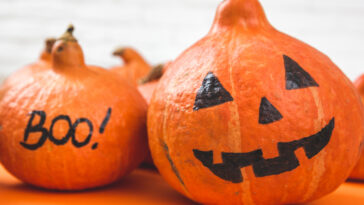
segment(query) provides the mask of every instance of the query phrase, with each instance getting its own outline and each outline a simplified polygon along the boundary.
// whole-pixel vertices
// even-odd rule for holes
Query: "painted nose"
[[[283,117],[281,114],[272,104],[266,97],[263,97],[261,100],[259,111],[259,123],[262,124],[269,124],[279,120],[283,118]]]

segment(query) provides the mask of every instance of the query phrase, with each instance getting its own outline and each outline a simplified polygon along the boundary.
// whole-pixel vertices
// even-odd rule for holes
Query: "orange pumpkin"
[[[64,35],[58,39],[52,50],[52,69],[44,69],[25,75],[17,76],[19,84],[11,86],[5,93],[0,101],[0,159],[6,169],[20,180],[33,185],[50,189],[65,190],[79,190],[101,186],[111,183],[121,178],[139,165],[145,157],[147,150],[146,130],[145,125],[147,105],[135,87],[120,81],[110,72],[99,67],[85,65],[82,49],[72,35],[73,27],[71,26]]]
[[[111,71],[118,74],[119,75],[126,81],[127,81],[133,85],[137,86],[140,80],[144,77],[150,72],[151,68],[151,67],[143,58],[137,51],[132,48],[127,47],[123,48],[116,49],[113,53],[113,55],[119,57],[124,61],[124,65],[120,66],[115,66],[111,68]]]
[[[138,89],[139,91],[147,102],[149,104],[155,89],[160,79],[164,72],[164,65],[162,64],[155,66],[148,75],[141,79],[140,84],[138,87]]]
[[[138,87],[139,92],[140,92],[148,104],[149,104],[152,96],[161,76],[163,75],[164,71],[164,65],[162,64],[155,66],[148,75],[141,79],[140,84]],[[150,154],[150,152],[149,151],[145,160],[145,163],[150,165],[154,165],[153,160]]]
[[[350,176],[350,178],[355,179],[364,180],[364,152],[363,152],[359,161],[356,166],[352,172]],[[359,93],[361,96],[362,102],[364,102],[364,75],[363,75],[359,77],[354,83],[355,86],[359,92]],[[364,142],[362,145],[364,149]]]
[[[225,0],[219,6],[213,26],[207,36],[182,53],[167,69],[156,88],[148,110],[148,133],[151,152],[155,164],[164,178],[177,190],[193,200],[205,204],[282,204],[299,203],[314,200],[335,190],[349,175],[359,157],[364,133],[364,114],[362,104],[351,82],[328,57],[306,44],[278,31],[269,24],[262,8],[257,0]]]

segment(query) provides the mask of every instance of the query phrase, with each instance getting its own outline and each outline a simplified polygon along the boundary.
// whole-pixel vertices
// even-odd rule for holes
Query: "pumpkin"
[[[163,67],[164,69],[164,65],[162,64],[161,64],[154,67],[153,68],[148,75],[141,79],[138,88],[139,91],[142,95],[148,104],[149,104],[152,96],[154,92],[155,88],[164,72]]]
[[[141,79],[138,87],[138,91],[142,94],[148,105],[149,104],[152,96],[156,87],[158,84],[159,80],[161,77],[163,75],[165,66],[162,64],[161,64],[154,67],[153,68],[148,75]],[[145,160],[145,163],[154,166],[153,160],[149,151]]]
[[[363,152],[359,161],[356,166],[352,172],[350,176],[351,179],[355,179],[364,180],[364,152]],[[357,89],[358,90],[362,100],[363,103],[364,101],[364,75],[361,75],[354,83],[354,84]],[[364,148],[364,143],[362,143],[362,147]]]
[[[97,187],[109,184],[123,177],[139,165],[145,157],[147,151],[146,126],[146,114],[147,106],[144,100],[135,87],[121,81],[112,73],[102,68],[85,64],[82,49],[72,34],[74,28],[70,26],[64,35],[59,38],[53,47],[51,55],[52,61],[50,69],[39,70],[27,75],[17,76],[19,84],[13,85],[5,93],[0,102],[0,159],[5,168],[16,177],[25,182],[42,188],[61,190],[80,190]]]
[[[349,175],[359,157],[364,133],[364,116],[363,107],[352,83],[328,57],[306,44],[278,31],[270,25],[258,0],[224,0],[219,7],[212,28],[207,35],[185,51],[173,62],[169,65],[156,88],[148,110],[148,133],[151,152],[156,166],[170,185],[183,194],[193,200],[205,204],[286,204],[307,202],[323,196],[335,190]]]
[[[123,47],[116,49],[113,53],[113,55],[119,57],[124,61],[124,65],[120,66],[115,66],[110,69],[112,72],[116,73],[120,76],[126,81],[135,86],[137,86],[140,80],[144,77],[150,72],[151,68],[151,67],[137,51],[132,48],[128,47]]]

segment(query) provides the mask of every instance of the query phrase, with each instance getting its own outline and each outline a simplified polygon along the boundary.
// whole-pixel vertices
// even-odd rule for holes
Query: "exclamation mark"
[[[112,111],[111,107],[110,109],[109,107],[106,115],[102,123],[101,124],[99,131],[100,134],[103,134],[107,125],[109,121],[111,116]],[[94,150],[97,149],[98,145],[98,143],[94,143],[92,146],[93,151]]]

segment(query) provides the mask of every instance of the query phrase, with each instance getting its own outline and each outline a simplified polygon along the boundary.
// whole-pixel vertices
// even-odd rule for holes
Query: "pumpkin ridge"
[[[312,197],[318,188],[319,185],[322,177],[326,169],[325,164],[321,164],[326,155],[326,151],[322,150],[320,157],[315,158],[313,163],[318,165],[313,167],[314,168],[312,172],[310,183],[309,185],[310,189],[309,188],[303,198],[305,201]],[[316,89],[310,88],[309,90],[314,100],[317,109],[318,115],[315,124],[323,124],[321,123],[326,124],[325,116],[323,109],[322,100],[321,102],[319,94]]]
[[[162,149],[163,147],[164,151],[166,146],[168,149],[168,153],[166,156],[166,157],[168,161],[171,166],[171,168],[178,180],[182,186],[183,189],[182,189],[189,198],[190,196],[190,194],[183,180],[181,175],[172,159],[170,153],[170,148],[169,148],[165,139],[166,132],[166,122],[167,118],[166,116],[168,115],[167,108],[169,104],[169,98],[167,95],[165,106],[164,104],[163,113],[162,131],[162,135],[159,139],[159,140],[161,143]],[[174,171],[178,170],[177,171],[177,172]],[[179,174],[176,174],[177,173]]]
[[[163,145],[163,149],[165,152],[165,154],[171,166],[172,170],[182,185],[185,187],[185,184],[181,177],[179,172],[172,159],[169,152],[169,148],[167,144],[162,140],[160,141],[162,147]]]
[[[234,99],[229,106],[229,110],[232,116],[232,121],[236,121],[235,123],[235,127],[231,129],[231,120],[228,124],[229,134],[234,131],[238,133],[236,137],[230,137],[230,139],[239,139],[239,145],[233,144],[237,147],[232,148],[240,147],[239,148],[235,150],[243,150],[242,147],[242,143],[243,139],[240,128],[241,127],[240,123],[240,119],[237,102],[236,96],[236,92],[233,73],[233,53],[235,52],[236,48],[236,42],[235,42],[239,33],[236,29],[232,29],[229,46],[228,52],[228,56],[229,60],[228,59],[229,67],[229,75],[231,87],[231,95]],[[242,198],[240,199],[243,204],[255,204],[251,193],[250,182],[247,176],[246,179],[240,186],[240,190],[242,194]],[[246,172],[245,168],[242,172]]]
[[[307,190],[306,194],[303,196],[304,200],[305,201],[311,197],[315,192],[317,188],[315,190],[310,187],[318,186],[320,180],[312,180],[318,177],[314,175],[317,173],[312,172],[311,175],[310,179],[311,183],[309,184],[310,190]],[[319,111],[318,105],[319,103],[322,111],[322,105],[321,100],[317,98],[319,94],[318,93],[314,94],[314,92],[315,92],[313,88],[309,88],[311,95],[314,100],[317,107],[318,114],[318,118],[315,120],[319,120],[321,122],[325,122],[322,124],[326,124],[326,120],[322,119],[324,118]],[[280,44],[275,43],[275,37],[271,38],[270,42],[273,42],[269,44],[274,47],[278,54],[283,56],[287,54],[285,53],[284,49],[280,46],[279,47]],[[280,32],[282,31],[275,30],[276,34],[280,35],[278,36],[283,36],[299,43],[300,43],[307,45],[305,43],[287,34]],[[318,159],[316,157],[313,162],[316,163]],[[318,125],[317,130],[318,130],[322,129]],[[323,170],[320,175],[321,175],[325,172]],[[323,152],[323,155],[326,155],[326,152]],[[282,63],[284,66],[284,59]],[[305,72],[307,72],[306,69]],[[318,119],[321,118],[321,120]],[[321,167],[320,170],[322,169]]]

